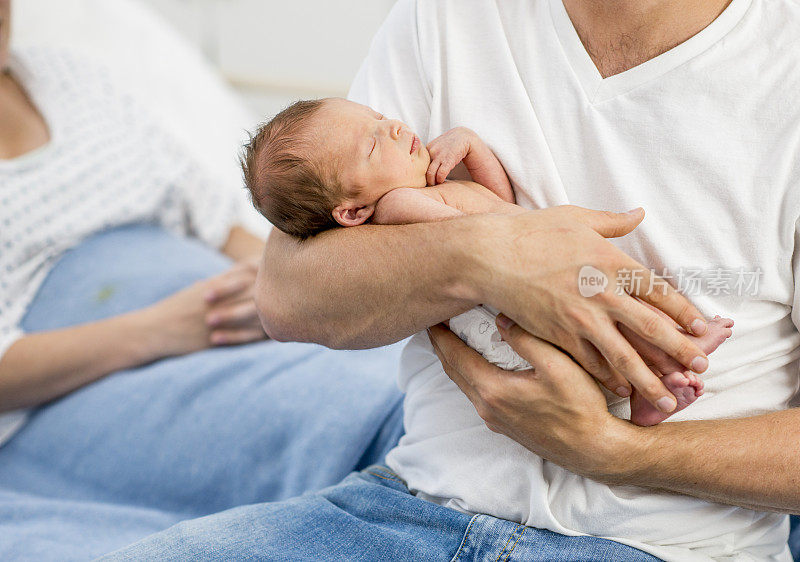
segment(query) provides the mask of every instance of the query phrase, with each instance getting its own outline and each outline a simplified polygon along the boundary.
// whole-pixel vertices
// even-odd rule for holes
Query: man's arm
[[[708,500],[764,511],[800,513],[800,408],[746,418],[665,423],[646,428],[620,424],[612,429],[619,435],[611,440],[625,450],[624,457],[627,461],[623,466],[607,467],[601,477],[608,482],[630,484],[682,493]],[[608,455],[620,454],[611,450]]]
[[[468,268],[470,229],[475,227],[471,216],[453,220],[420,224],[394,225],[369,225],[331,230],[303,242],[276,229],[270,234],[258,278],[256,300],[264,327],[269,336],[280,341],[304,341],[320,343],[329,347],[352,349],[374,347],[398,341],[431,325],[466,311],[477,303],[466,284],[469,277],[462,273]]]

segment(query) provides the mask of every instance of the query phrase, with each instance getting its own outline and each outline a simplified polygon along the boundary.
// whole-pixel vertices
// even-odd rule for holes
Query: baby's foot
[[[683,372],[686,368],[663,351],[623,325],[619,325],[620,331],[642,357],[649,366],[659,373]],[[708,322],[708,329],[704,335],[698,336],[687,334],[686,337],[691,340],[707,355],[716,350],[727,338],[731,336],[734,323],[732,319],[716,316]]]
[[[688,406],[703,394],[703,382],[696,373],[678,370],[674,367],[683,368],[676,361],[659,350],[654,350],[657,355],[655,359],[650,355],[652,362],[651,367],[655,373],[668,373],[662,376],[661,380],[677,399],[677,406],[673,412],[666,414],[660,411],[648,402],[635,389],[631,397],[631,420],[634,424],[642,426],[655,425]],[[708,324],[708,331],[702,336],[689,336],[705,354],[709,354],[716,350],[732,333],[733,320],[716,316]],[[651,345],[643,340],[639,342],[631,342],[640,352],[639,343],[643,342],[650,347],[647,351],[654,353]]]
[[[704,384],[698,375],[690,371],[670,373],[661,377],[661,381],[673,394],[677,400],[677,407],[672,413],[663,413],[648,402],[635,390],[631,397],[631,422],[640,426],[651,426],[659,423],[690,405],[703,394]]]

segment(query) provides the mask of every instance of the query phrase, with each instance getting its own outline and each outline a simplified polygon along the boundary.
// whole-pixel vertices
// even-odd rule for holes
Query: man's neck
[[[563,0],[565,7],[584,46],[601,74],[604,78],[624,71],[639,65],[669,50],[690,38],[705,28],[724,11],[731,0]]]

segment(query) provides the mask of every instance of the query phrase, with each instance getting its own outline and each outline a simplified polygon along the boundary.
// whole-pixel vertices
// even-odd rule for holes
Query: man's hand
[[[442,323],[428,329],[430,339],[445,371],[471,401],[489,429],[507,436],[542,457],[584,476],[601,479],[615,472],[615,466],[629,462],[619,456],[625,452],[626,422],[613,417],[608,411],[605,398],[594,380],[565,354],[548,343],[525,332],[518,325],[501,332],[514,349],[533,366],[534,370],[506,371],[489,363],[479,354],[464,343]]]
[[[676,400],[620,332],[618,322],[665,352],[686,368],[701,373],[708,367],[708,360],[700,348],[677,330],[673,324],[643,304],[635,296],[662,311],[688,332],[701,336],[708,328],[700,313],[687,299],[604,238],[623,236],[633,230],[644,217],[640,208],[626,214],[594,211],[571,205],[509,215],[486,215],[485,220],[490,222],[473,249],[478,268],[465,271],[470,286],[476,290],[475,301],[489,305],[503,312],[533,335],[557,345],[569,353],[589,372],[611,391],[621,396],[631,395],[631,385],[663,413],[673,412]],[[591,296],[581,296],[578,277],[585,266],[591,266],[596,274],[605,278],[605,289]],[[627,275],[636,275],[641,282],[621,292],[616,290]]]

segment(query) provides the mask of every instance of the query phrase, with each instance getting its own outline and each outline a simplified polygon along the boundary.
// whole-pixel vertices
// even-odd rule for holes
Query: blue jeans
[[[103,558],[107,561],[259,560],[270,561],[449,561],[607,561],[611,562],[654,561],[658,559],[636,549],[607,540],[593,537],[570,537],[544,530],[528,527],[485,515],[472,516],[419,499],[410,494],[404,483],[385,466],[375,465],[347,477],[341,484],[288,501],[244,506],[210,516],[184,522]]]

